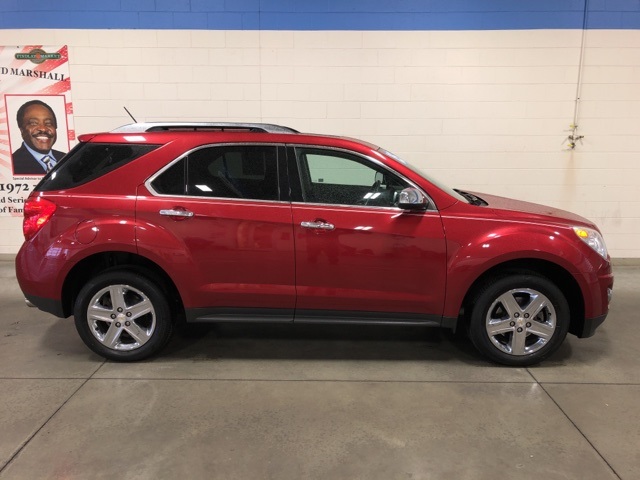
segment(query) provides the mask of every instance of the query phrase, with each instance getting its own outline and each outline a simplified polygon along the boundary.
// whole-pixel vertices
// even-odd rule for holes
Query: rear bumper
[[[62,303],[58,300],[50,299],[27,294],[25,294],[26,301],[30,303],[37,308],[45,312],[50,313],[58,317],[63,318],[67,317],[63,313]]]

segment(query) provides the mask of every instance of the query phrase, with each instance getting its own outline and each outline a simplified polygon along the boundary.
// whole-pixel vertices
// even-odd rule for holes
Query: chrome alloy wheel
[[[137,349],[146,343],[151,337],[156,327],[156,314],[150,299],[141,291],[128,285],[117,284],[119,285],[111,285],[100,290],[91,298],[87,311],[87,323],[92,334],[101,344],[110,349],[121,351],[129,351]]]
[[[551,339],[556,329],[557,321],[556,311],[550,299],[538,291],[526,288],[520,288],[507,291],[498,297],[492,304],[488,310],[485,324],[487,334],[493,345],[506,354],[518,356],[529,355],[543,348]]]

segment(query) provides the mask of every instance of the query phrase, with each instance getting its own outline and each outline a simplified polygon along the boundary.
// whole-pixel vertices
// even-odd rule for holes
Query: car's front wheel
[[[128,271],[113,271],[96,276],[80,290],[75,303],[74,312],[76,329],[84,342],[94,352],[106,358],[117,361],[134,361],[146,358],[157,352],[168,342],[173,330],[173,323],[169,306],[161,289],[147,278]]]
[[[546,278],[533,274],[513,274],[497,278],[485,284],[473,299],[469,330],[471,341],[479,351],[498,363],[514,366],[528,366],[538,363],[551,354],[560,346],[566,336],[570,321],[570,311],[566,298],[557,286]]]

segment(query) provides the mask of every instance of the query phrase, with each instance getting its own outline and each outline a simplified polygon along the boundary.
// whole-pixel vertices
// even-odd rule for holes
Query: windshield
[[[380,147],[379,152],[399,162],[413,171],[440,189],[444,191],[453,197],[459,200],[467,203],[471,203],[470,201],[455,190],[442,183],[430,175],[429,175],[417,167],[407,162],[396,155]]]

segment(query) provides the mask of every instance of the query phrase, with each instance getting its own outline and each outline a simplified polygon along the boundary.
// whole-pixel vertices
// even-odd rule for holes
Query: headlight
[[[583,227],[573,227],[575,234],[590,247],[600,255],[606,260],[608,256],[608,252],[603,238],[601,234],[597,231],[589,228]]]

